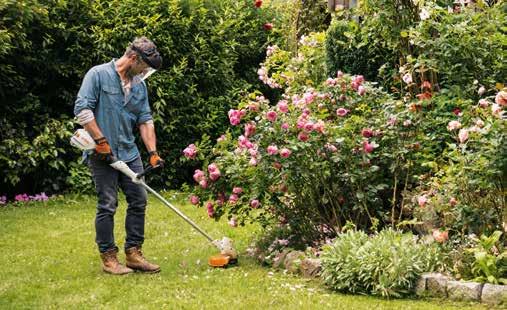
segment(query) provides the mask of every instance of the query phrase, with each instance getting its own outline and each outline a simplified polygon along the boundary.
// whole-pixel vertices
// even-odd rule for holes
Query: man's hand
[[[159,156],[157,151],[153,151],[149,152],[149,162],[152,167],[164,167],[165,161]]]
[[[109,161],[110,160],[112,156],[112,152],[110,146],[105,137],[100,137],[102,138],[95,139],[96,146],[95,148],[95,152],[98,158],[105,161]]]

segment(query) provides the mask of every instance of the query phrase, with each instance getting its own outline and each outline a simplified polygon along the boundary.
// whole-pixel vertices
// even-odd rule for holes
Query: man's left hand
[[[165,162],[159,155],[157,151],[152,151],[150,152],[149,153],[149,163],[153,168],[158,167],[159,167],[163,168],[165,163]]]

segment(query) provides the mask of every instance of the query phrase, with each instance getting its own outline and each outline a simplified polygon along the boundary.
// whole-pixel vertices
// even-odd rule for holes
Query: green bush
[[[334,290],[353,293],[379,295],[385,297],[399,297],[411,294],[414,290],[417,279],[424,272],[433,271],[438,266],[440,257],[439,249],[434,245],[421,243],[413,234],[390,230],[385,230],[373,236],[368,236],[362,231],[350,231],[339,234],[333,244],[324,247],[322,255],[322,278],[327,285]]]

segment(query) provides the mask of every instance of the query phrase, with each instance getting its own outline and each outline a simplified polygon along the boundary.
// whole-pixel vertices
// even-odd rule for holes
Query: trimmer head
[[[226,267],[229,265],[234,265],[238,263],[238,258],[237,251],[234,249],[232,240],[226,237],[219,240],[214,240],[213,243],[220,251],[220,254],[216,255],[210,257],[208,262],[211,267]]]

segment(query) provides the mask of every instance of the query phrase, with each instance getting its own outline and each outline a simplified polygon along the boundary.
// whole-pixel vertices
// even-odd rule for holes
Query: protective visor
[[[156,69],[149,67],[144,70],[143,71],[143,72],[138,75],[141,80],[144,81],[146,79],[150,76],[157,71]]]

